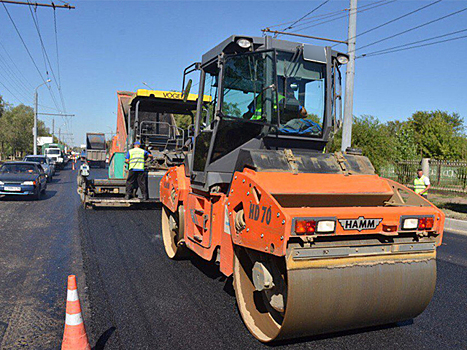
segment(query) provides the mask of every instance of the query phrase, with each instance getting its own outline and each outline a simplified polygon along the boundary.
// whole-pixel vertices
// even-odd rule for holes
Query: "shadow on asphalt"
[[[361,328],[347,331],[337,332],[326,334],[308,337],[299,338],[280,341],[275,342],[271,343],[265,343],[265,345],[271,348],[287,345],[297,344],[327,339],[336,338],[357,334],[362,333],[368,333],[388,329],[409,326],[413,324],[413,319],[411,319],[403,322],[393,323],[385,325],[370,327]]]
[[[95,347],[92,348],[92,350],[102,350],[104,349],[107,342],[112,335],[116,329],[116,328],[112,326],[103,333],[99,338],[96,343]]]
[[[189,259],[192,265],[202,273],[209,278],[213,280],[219,280],[219,282],[225,282],[223,290],[232,297],[235,297],[235,293],[233,287],[233,279],[231,275],[231,277],[227,277],[220,272],[219,265],[212,261],[207,261],[203,259],[192,253]]]
[[[57,192],[58,191],[46,190],[46,195],[42,194],[41,198],[38,200],[29,195],[28,196],[20,195],[6,195],[0,196],[0,201],[7,202],[21,202],[38,201],[42,201],[47,200],[55,196]]]
[[[442,209],[447,209],[460,213],[467,213],[467,204],[457,203],[444,203],[438,206],[438,207]]]

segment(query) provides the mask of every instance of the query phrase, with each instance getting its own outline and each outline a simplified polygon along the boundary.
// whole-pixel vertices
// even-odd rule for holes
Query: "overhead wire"
[[[436,4],[442,1],[443,0],[438,0],[431,3],[423,6],[393,19],[383,23],[358,34],[354,37],[353,38],[349,38],[348,40],[356,38],[366,34],[390,24],[423,10]],[[333,48],[341,43],[338,43],[332,46]]]
[[[320,8],[329,2],[331,0],[326,0],[324,1],[316,7],[314,8],[306,14],[294,22],[289,26],[283,29],[282,31],[286,31],[293,28],[296,24],[303,20],[310,15],[315,12]]]
[[[57,66],[57,72],[59,79],[58,83],[59,81],[60,91],[61,89],[61,79],[60,68],[59,51],[58,40],[57,21],[56,14],[56,10],[54,7],[53,11],[54,23],[55,41],[56,52]]]
[[[339,16],[339,18],[342,18],[347,17],[347,14],[342,15],[342,12],[346,12],[350,9],[345,8],[344,9],[336,11],[326,13],[312,16],[310,16],[306,19],[303,20],[301,24],[296,25],[295,27],[299,27],[304,26],[310,23],[324,20],[325,19]],[[363,5],[359,7],[358,11],[360,11],[370,6],[373,6],[387,1],[389,0],[380,0],[369,4]],[[295,22],[295,20],[293,21],[283,22],[283,23],[270,26],[268,26],[268,28],[272,28],[276,27],[281,26]]]
[[[9,88],[0,81],[0,83],[13,97],[14,98],[19,102],[22,104],[25,104],[22,100],[17,97]]]
[[[297,30],[298,29],[295,30],[296,32],[305,30],[314,27],[331,22],[344,18],[348,18],[347,14],[345,14],[334,18],[307,26],[304,27]],[[379,2],[376,4],[371,4],[375,6],[357,9],[356,13],[362,13],[379,7],[388,5],[397,1],[398,0],[389,0],[391,1],[382,2],[384,3]],[[301,24],[303,25],[297,25],[296,28],[298,28],[305,24]]]
[[[317,15],[311,16],[310,15],[306,21],[309,21],[315,18],[322,17],[327,17],[329,16],[341,14],[342,12],[347,11],[347,9],[343,9],[341,10],[335,11]],[[279,27],[295,22],[295,20],[290,21],[284,22],[281,23],[269,26],[268,27],[268,28],[272,28]],[[383,0],[381,1],[385,1],[387,0]]]
[[[23,85],[27,87],[28,86],[27,90],[32,90],[32,85],[29,81],[24,75],[22,71],[22,70],[19,69],[15,62],[10,55],[8,51],[1,41],[0,40],[0,45],[3,49],[6,55],[9,59],[9,60],[12,64],[16,70],[19,81],[20,79]],[[7,61],[6,58],[5,61]]]
[[[357,51],[367,47],[375,45],[382,42],[393,38],[407,33],[412,31],[426,26],[431,24],[442,20],[460,13],[466,11],[467,7],[460,10],[453,12],[449,14],[430,21],[424,23],[416,26],[395,34],[389,36],[378,40],[368,44],[355,49],[355,51]]]
[[[424,39],[401,45],[396,46],[389,48],[372,52],[358,56],[357,58],[362,58],[381,55],[389,53],[397,52],[411,49],[434,45],[434,44],[438,44],[457,40],[467,38],[467,35],[462,36],[443,40],[435,41],[435,42],[418,45],[413,44],[421,43],[433,40],[467,31],[467,29],[463,29],[449,33]]]
[[[24,40],[21,34],[5,4],[5,3],[1,2],[6,12],[18,35],[32,62],[43,82],[48,88],[49,93],[55,106],[59,111],[60,109],[57,102],[52,90],[50,88],[47,84],[46,80],[42,74],[39,68]]]
[[[8,62],[0,52],[0,63],[4,69],[3,71],[10,77],[15,84],[23,90],[26,91],[31,90],[30,88],[25,85],[16,73],[11,67]]]
[[[49,67],[52,74],[54,83],[56,86],[59,92],[59,96],[61,100],[63,110],[66,111],[63,95],[62,93],[59,85],[57,76],[56,76],[49,58],[49,56],[45,47],[44,43],[40,29],[36,10],[36,17],[34,17],[34,14],[32,10],[32,4],[27,0],[29,9],[37,32],[38,34],[42,50],[46,63],[45,61],[46,71],[47,69],[47,62]],[[47,73],[48,75],[48,70]]]

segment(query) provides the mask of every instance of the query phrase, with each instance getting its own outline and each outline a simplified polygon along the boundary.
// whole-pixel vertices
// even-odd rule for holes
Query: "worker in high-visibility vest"
[[[418,168],[417,172],[417,176],[414,180],[414,192],[425,198],[427,198],[428,191],[431,186],[429,178],[423,174],[423,170]]]
[[[125,161],[128,165],[128,175],[126,183],[126,194],[125,199],[129,199],[138,188],[140,189],[144,200],[148,200],[147,172],[145,170],[145,159],[152,156],[149,152],[141,148],[141,144],[138,140],[134,144],[134,148],[130,149],[126,154]]]

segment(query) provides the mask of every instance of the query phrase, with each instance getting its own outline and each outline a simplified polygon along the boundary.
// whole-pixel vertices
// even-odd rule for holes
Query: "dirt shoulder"
[[[467,220],[467,196],[463,195],[453,194],[448,194],[430,193],[428,199],[445,213],[446,217],[463,220]]]

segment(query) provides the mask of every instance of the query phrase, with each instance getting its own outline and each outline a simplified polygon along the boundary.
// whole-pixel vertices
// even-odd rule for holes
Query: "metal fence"
[[[429,160],[429,176],[432,188],[444,191],[459,192],[467,193],[467,162],[462,161]],[[407,160],[396,162],[389,166],[388,166],[381,170],[380,175],[383,177],[389,178],[413,188],[413,181],[417,175],[416,174],[417,169],[421,167],[421,161],[417,160]]]

